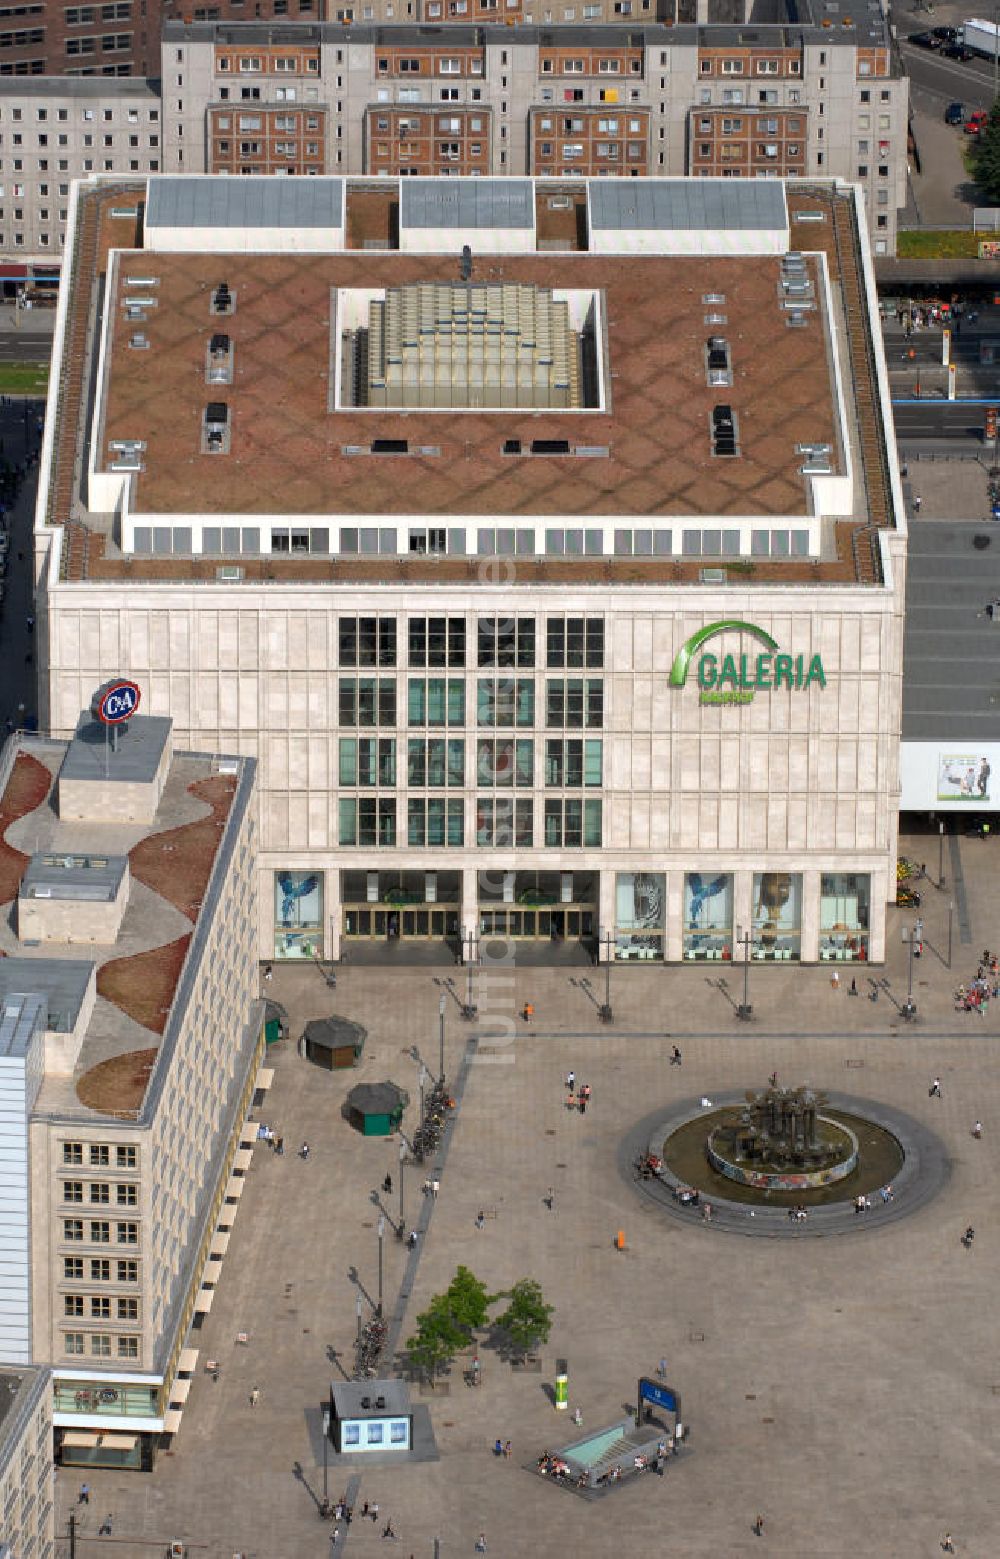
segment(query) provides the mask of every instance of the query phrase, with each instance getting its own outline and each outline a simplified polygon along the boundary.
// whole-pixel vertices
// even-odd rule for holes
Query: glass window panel
[[[449,726],[464,725],[465,721],[465,685],[463,679],[448,679],[448,722]],[[464,629],[463,640],[462,657],[464,662]]]
[[[356,784],[357,762],[357,745],[355,739],[347,738],[341,738],[339,744],[339,785],[352,785]]]
[[[600,786],[602,782],[603,754],[603,743],[601,739],[587,739],[584,745],[585,754],[584,763],[584,785],[589,786]]]
[[[427,690],[427,725],[432,726],[441,726],[445,725],[446,709],[446,685],[444,679],[428,679]]]
[[[683,913],[683,940],[685,956],[718,960],[729,960],[732,952],[733,912],[733,875],[709,872],[692,872],[685,874]]]
[[[341,846],[353,846],[357,844],[357,834],[356,803],[354,798],[343,798],[339,799],[339,842]]]
[[[426,684],[424,680],[410,678],[408,692],[408,723],[412,725],[421,725],[426,724]]]
[[[409,739],[408,744],[408,753],[407,774],[409,786],[423,786],[426,782],[426,747],[423,739]]]
[[[600,800],[588,799],[584,803],[584,846],[589,847],[599,847],[602,842],[602,804]]]
[[[463,739],[449,739],[447,745],[447,782],[449,786],[462,786],[464,782],[464,754],[465,744]]]
[[[436,798],[432,798],[427,801],[427,845],[432,846],[443,846],[445,841],[445,800]]]
[[[529,786],[533,783],[533,741],[526,739],[518,739],[515,743],[515,784]]]
[[[779,959],[800,957],[803,875],[783,872],[754,873],[753,880],[752,934],[753,957]]]
[[[422,798],[409,798],[407,807],[408,844],[412,847],[419,847],[424,845],[425,835],[424,802]]]
[[[464,804],[461,800],[449,799],[447,806],[448,834],[447,845],[461,847],[464,842]]]

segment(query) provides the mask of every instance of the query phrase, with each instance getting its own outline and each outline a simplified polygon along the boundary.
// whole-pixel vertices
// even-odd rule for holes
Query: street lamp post
[[[939,823],[939,854],[938,885],[939,891],[945,887],[945,879],[943,871],[943,858],[945,827],[945,824],[942,819]]]
[[[322,1419],[323,1433],[323,1491],[322,1514],[329,1515],[328,1481],[328,1446],[330,1423],[330,1408],[327,1404],[323,1409]]]
[[[909,929],[908,985],[906,1002],[903,1011],[904,1018],[910,1021],[915,1015],[916,1009],[912,999],[913,968],[914,950],[918,934],[916,924]]]
[[[404,1208],[404,1168],[406,1161],[406,1149],[405,1144],[401,1143],[399,1149],[399,1225],[401,1234],[405,1227]]]
[[[599,1015],[602,1022],[609,1023],[613,1022],[613,1011],[610,999],[610,985],[612,958],[615,945],[615,938],[612,931],[599,932],[599,945],[605,951],[605,996],[603,1005],[599,1009]]]
[[[462,1017],[471,1022],[477,1017],[477,1008],[473,1001],[473,968],[476,961],[476,951],[478,939],[476,932],[472,929],[463,932],[463,954],[467,943],[468,951],[466,960],[467,968],[467,976],[466,999],[462,1011]]]
[[[952,966],[952,942],[953,920],[954,903],[950,900],[948,908],[948,960],[947,960],[949,971]]]
[[[439,1081],[443,1088],[445,1077],[445,1021],[446,999],[445,995],[442,991],[439,1000]]]
[[[385,1228],[385,1216],[380,1214],[377,1227],[378,1241],[378,1314],[381,1318],[383,1311],[383,1252]]]
[[[749,1003],[749,960],[752,935],[750,929],[744,934],[739,926],[737,928],[736,943],[744,948],[744,977],[743,1000],[737,1009],[737,1017],[743,1021],[749,1021],[752,1016],[752,1008]]]
[[[356,1296],[356,1346],[360,1351],[362,1336],[362,1297],[361,1296],[360,1289]]]

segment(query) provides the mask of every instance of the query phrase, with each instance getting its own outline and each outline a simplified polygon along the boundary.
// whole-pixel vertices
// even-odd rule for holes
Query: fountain
[[[763,1090],[746,1092],[746,1107],[724,1112],[708,1132],[706,1143],[707,1158],[714,1169],[730,1181],[767,1191],[809,1191],[834,1184],[850,1176],[858,1165],[858,1137],[848,1124],[821,1112],[828,1099],[808,1086],[781,1088],[773,1083]]]

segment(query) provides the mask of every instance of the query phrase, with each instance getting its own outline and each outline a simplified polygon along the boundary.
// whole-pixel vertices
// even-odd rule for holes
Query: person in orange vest
[[[529,1002],[526,1002],[523,1009],[522,1015],[523,1021],[528,1022],[533,1019],[535,1010],[533,1004]]]

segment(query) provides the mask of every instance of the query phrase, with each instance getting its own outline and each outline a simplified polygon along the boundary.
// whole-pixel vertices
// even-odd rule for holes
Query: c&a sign
[[[669,677],[670,687],[684,688],[693,665],[702,704],[747,704],[761,691],[804,691],[814,684],[825,689],[826,677],[821,657],[817,654],[810,657],[782,653],[776,640],[759,626],[737,619],[716,621],[700,629],[687,640],[675,657]],[[707,642],[719,635],[750,635],[766,648],[756,653],[719,653],[704,648]]]

